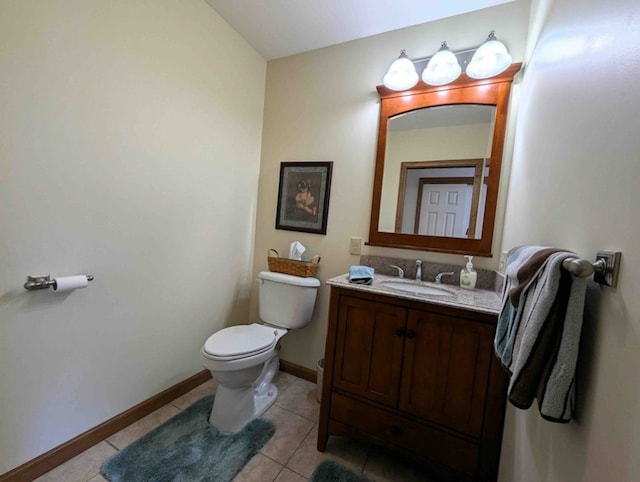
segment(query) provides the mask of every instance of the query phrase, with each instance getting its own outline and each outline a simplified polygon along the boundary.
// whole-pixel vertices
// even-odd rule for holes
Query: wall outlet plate
[[[362,238],[358,237],[351,237],[350,240],[350,254],[355,255],[360,255],[361,253]]]

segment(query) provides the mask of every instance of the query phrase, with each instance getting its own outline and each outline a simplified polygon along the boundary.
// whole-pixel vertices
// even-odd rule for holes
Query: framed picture
[[[276,229],[305,232],[320,234],[326,234],[327,221],[332,170],[333,162],[282,162],[280,169],[279,187],[276,220]]]

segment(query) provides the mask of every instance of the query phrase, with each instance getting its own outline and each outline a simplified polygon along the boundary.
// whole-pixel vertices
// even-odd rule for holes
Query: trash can
[[[318,402],[321,402],[322,390],[323,380],[324,362],[324,358],[318,360],[316,367],[317,369],[317,388],[316,397]]]

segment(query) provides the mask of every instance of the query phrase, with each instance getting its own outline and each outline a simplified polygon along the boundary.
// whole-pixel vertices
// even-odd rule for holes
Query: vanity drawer
[[[393,413],[383,410],[336,393],[331,393],[330,418],[368,433],[380,439],[386,440],[432,461],[454,469],[462,473],[474,476],[476,472],[479,454],[479,446],[473,443],[438,430],[429,426],[411,421]]]

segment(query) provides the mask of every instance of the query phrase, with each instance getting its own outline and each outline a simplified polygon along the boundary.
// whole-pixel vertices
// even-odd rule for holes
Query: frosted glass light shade
[[[483,79],[492,77],[499,74],[504,71],[511,65],[512,59],[504,45],[496,39],[494,32],[492,31],[485,42],[476,51],[466,69],[466,74],[473,79]]]
[[[422,80],[427,84],[435,86],[445,85],[457,79],[460,75],[462,70],[455,55],[448,49],[446,42],[442,42],[441,48],[429,61],[422,74]]]
[[[398,59],[393,62],[383,80],[383,84],[388,88],[392,90],[399,91],[408,89],[416,85],[419,79],[413,63],[407,56],[404,50],[402,50]]]

